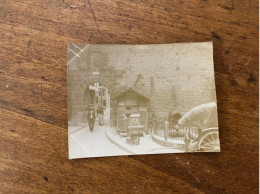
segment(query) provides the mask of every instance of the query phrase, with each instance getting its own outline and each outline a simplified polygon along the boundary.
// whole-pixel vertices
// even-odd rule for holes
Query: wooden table
[[[258,144],[259,98],[259,71],[258,1],[254,0],[237,1],[231,0],[193,0],[189,1],[177,0],[144,1],[128,0],[80,0],[76,2],[71,0],[26,1],[22,0],[0,0],[0,43],[1,47],[0,60],[0,190],[4,193],[69,193],[73,192],[100,193],[169,193],[173,192],[188,193],[258,193],[258,164],[259,149]],[[214,57],[221,145],[221,153],[171,154],[68,160],[66,92],[66,46],[68,42],[97,43],[117,43],[134,44],[188,42],[192,41],[214,41]]]

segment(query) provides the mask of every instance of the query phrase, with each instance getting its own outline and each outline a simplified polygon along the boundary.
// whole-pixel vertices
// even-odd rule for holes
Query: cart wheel
[[[218,129],[212,128],[214,129],[209,129],[203,132],[202,131],[201,137],[199,141],[198,149],[199,151],[208,152],[219,152],[220,150],[219,132]]]

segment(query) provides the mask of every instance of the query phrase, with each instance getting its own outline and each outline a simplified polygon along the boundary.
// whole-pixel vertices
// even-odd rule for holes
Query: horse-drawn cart
[[[192,136],[190,132],[185,135],[185,151],[190,152],[219,152],[220,150],[219,131],[218,126],[217,111],[217,107],[215,102],[211,103],[203,104],[199,106],[193,108],[184,115],[178,122],[179,125],[192,127],[196,127],[198,131],[197,133],[197,137]]]

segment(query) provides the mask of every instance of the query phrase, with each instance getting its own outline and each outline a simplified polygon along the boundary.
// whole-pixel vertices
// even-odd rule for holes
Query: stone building
[[[69,121],[74,122],[78,121],[78,115],[87,110],[89,98],[86,92],[91,84],[98,83],[107,89],[110,97],[110,124],[117,127],[117,112],[115,97],[129,88],[132,87],[149,98],[149,116],[154,115],[161,117],[167,117],[170,112],[183,114],[193,107],[204,103],[216,101],[213,64],[212,51],[209,47],[210,42],[198,43],[151,45],[94,45],[68,44],[68,109]]]

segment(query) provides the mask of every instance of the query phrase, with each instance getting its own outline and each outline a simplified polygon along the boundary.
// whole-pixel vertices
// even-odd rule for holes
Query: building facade
[[[154,116],[163,118],[167,118],[169,114],[183,114],[193,107],[197,106],[204,103],[216,101],[214,74],[212,67],[213,55],[209,55],[208,44],[201,44],[194,49],[194,44],[187,43],[182,46],[178,44],[152,45],[92,45],[68,44],[68,117],[70,122],[77,122],[80,114],[87,110],[91,99],[89,90],[89,86],[97,83],[107,90],[109,97],[110,111],[110,122],[111,126],[117,126],[117,106],[116,97],[131,87],[145,96],[149,98],[149,104],[147,107],[148,117],[150,118]]]

